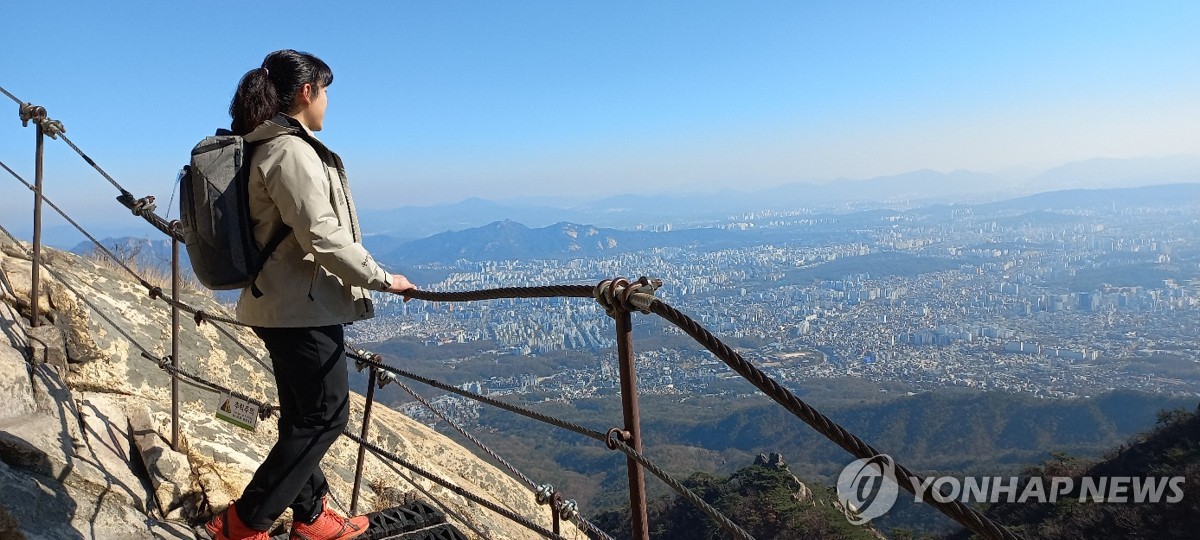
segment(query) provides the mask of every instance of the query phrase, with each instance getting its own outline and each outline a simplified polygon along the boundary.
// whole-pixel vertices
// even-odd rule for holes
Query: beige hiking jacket
[[[280,115],[245,136],[247,143],[266,140],[253,150],[249,183],[249,204],[256,240],[262,247],[286,224],[293,230],[274,251],[261,270],[256,282],[263,295],[256,299],[248,287],[242,290],[236,309],[237,320],[247,324],[264,327],[308,327],[346,323],[374,317],[368,290],[384,290],[391,284],[391,277],[372,257],[361,244],[362,237],[342,162],[338,156],[320,144],[313,145],[293,133],[303,130],[311,136],[312,132],[297,121],[285,115]]]

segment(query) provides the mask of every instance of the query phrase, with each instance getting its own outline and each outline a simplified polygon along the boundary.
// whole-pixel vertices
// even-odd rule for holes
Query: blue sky
[[[68,135],[131,191],[169,199],[176,172],[197,140],[228,122],[226,109],[238,78],[276,48],[304,49],[325,59],[335,71],[323,139],[345,158],[360,206],[378,208],[451,202],[470,196],[498,199],[539,195],[593,197],[612,194],[759,188],[791,182],[873,177],[925,168],[1001,172],[1051,166],[1094,157],[1162,156],[1195,152],[1200,144],[1200,2],[542,2],[214,2],[9,2],[0,26],[0,85],[66,123]],[[59,141],[47,146],[47,194],[86,217],[111,209],[114,190]],[[0,160],[33,179],[33,129],[20,127],[15,104],[3,101],[0,112]],[[26,192],[3,180],[0,214],[27,213]]]

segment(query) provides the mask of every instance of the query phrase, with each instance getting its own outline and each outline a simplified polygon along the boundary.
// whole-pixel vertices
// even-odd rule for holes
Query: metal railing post
[[[171,446],[174,451],[180,451],[179,444],[180,432],[179,409],[179,381],[178,377],[179,357],[179,295],[181,286],[179,240],[172,236],[172,288],[171,331],[171,352],[172,366],[177,369],[172,373],[171,389],[172,399],[172,431]],[[173,222],[172,226],[177,226],[179,222]]]
[[[552,496],[549,502],[549,505],[551,509],[552,517],[552,522],[553,532],[557,535],[561,534],[561,523],[559,509],[558,507],[561,500],[560,496],[556,491]]]
[[[618,362],[620,370],[620,381],[625,429],[630,439],[624,442],[636,451],[642,453],[642,439],[640,431],[640,417],[638,401],[636,374],[633,346],[631,313],[623,309],[618,309],[614,316],[616,324]],[[627,463],[630,499],[632,538],[645,540],[649,539],[644,471],[641,464],[627,456]]]
[[[368,386],[364,410],[360,437],[363,441],[367,440],[377,379],[377,368],[372,366],[370,369]],[[355,473],[350,510],[352,516],[357,515],[360,487],[364,464],[366,448],[364,444],[360,443]]]
[[[36,135],[35,176],[33,226],[33,249],[31,273],[31,290],[30,294],[31,316],[31,327],[38,327],[40,323],[39,308],[40,284],[41,240],[43,178],[44,130],[41,122],[35,122]]]

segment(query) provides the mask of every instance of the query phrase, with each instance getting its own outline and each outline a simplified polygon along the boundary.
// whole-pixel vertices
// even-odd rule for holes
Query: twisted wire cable
[[[216,330],[224,335],[248,354],[250,358],[258,364],[268,373],[274,373],[272,366],[268,365],[258,353],[250,348],[223,326],[219,325],[212,325]]]
[[[132,194],[122,186],[110,175],[105,171],[91,158],[76,145],[64,134],[60,134],[61,139],[99,173],[112,185],[121,192],[122,196],[132,197]]]
[[[259,407],[261,411],[267,412],[277,410],[278,407],[267,402],[253,398],[240,392],[210,381],[185,369],[171,366],[169,357],[157,358],[146,354],[142,354],[147,358],[158,362],[160,368],[167,372],[193,381],[208,388],[215,393],[221,393],[230,395],[253,404]]]
[[[400,380],[392,380],[396,384],[417,401],[457,432],[466,438],[502,466],[525,483],[531,490],[536,491],[538,486],[534,481],[467,431],[462,426],[450,419],[437,409],[426,399]],[[611,537],[588,522],[580,516],[576,516],[572,521],[578,520],[577,524],[586,532],[595,532],[611,540]],[[556,511],[561,510],[561,506]]]
[[[755,540],[751,535],[719,511],[714,508],[668,473],[656,465],[634,449],[618,439],[615,435],[609,438],[607,442],[611,448],[619,450],[641,465],[710,517],[723,529],[735,537],[745,540]]]
[[[528,409],[455,387],[439,381],[411,373],[404,370],[387,365],[378,359],[378,355],[368,355],[348,343],[346,343],[347,356],[360,361],[363,365],[370,366],[453,393],[457,395],[488,404],[523,416],[586,436],[602,442],[608,438],[605,434],[576,424],[559,419]],[[578,525],[583,525],[585,533],[591,531],[605,538],[612,539],[609,535],[585,519],[580,516]],[[527,483],[532,482],[521,475]]]
[[[465,437],[471,442],[515,476],[531,488],[536,488],[537,484],[531,479],[468,432],[457,423],[451,420],[422,396],[417,393],[405,383],[397,380],[392,381],[423,406],[461,435]]]
[[[141,285],[149,289],[151,285],[102,244],[102,243],[87,231],[51,200],[43,194],[42,201],[54,210],[70,224],[80,232],[98,248],[123,269],[136,279]],[[0,160],[0,166],[31,191],[36,191],[36,187],[27,181],[12,169]]]
[[[359,354],[353,347],[347,346],[347,355],[361,361],[365,364],[413,380],[465,397],[479,401],[541,422],[553,425],[602,442],[608,438],[605,434],[591,429],[528,409],[455,387],[430,378],[420,376],[386,364],[374,358]]]
[[[0,93],[2,93],[11,99],[19,105],[23,105],[25,103],[12,94],[4,88],[0,86]]]
[[[396,463],[386,460],[381,460],[382,464],[389,469],[398,477],[402,479],[422,494],[435,506],[439,508],[448,515],[456,519],[481,538],[487,538],[487,533],[481,530],[477,523],[473,519],[458,512],[446,504],[437,497],[427,488],[418,483],[413,479],[412,475],[403,471]]]
[[[578,298],[592,298],[594,286],[586,285],[551,285],[547,286],[519,287],[507,287],[468,291],[440,292],[413,290],[407,291],[404,295],[410,298],[429,301],[450,302],[462,302],[501,299],[569,297]]]
[[[182,233],[172,230],[168,221],[157,215],[151,210],[141,208],[137,203],[137,199],[70,139],[59,124],[52,134],[52,138],[60,138],[88,164],[93,168],[114,187],[122,194],[116,199],[136,214],[143,218],[166,235],[182,240]],[[28,104],[22,101],[1,86],[0,91],[22,107]]]
[[[369,442],[346,429],[342,435],[356,442],[377,456],[396,463],[413,472],[479,505],[484,507],[547,538],[558,540],[566,540],[565,538],[511,511],[478,496],[466,489],[458,486],[406,460],[395,454]]]
[[[827,438],[858,458],[865,459],[880,455],[880,452],[797,397],[746,360],[742,356],[689,317],[659,299],[650,297],[648,309],[682,330],[724,362],[732,369],[790,412]],[[943,502],[934,497],[927,497],[924,501],[985,538],[1010,540],[1017,539],[1017,535],[973,509],[955,499]],[[900,463],[895,463],[896,482],[910,492],[916,493],[918,488],[914,481],[915,475]]]

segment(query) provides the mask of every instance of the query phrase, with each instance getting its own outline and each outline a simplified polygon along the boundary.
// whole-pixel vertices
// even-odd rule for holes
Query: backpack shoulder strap
[[[285,223],[276,234],[269,240],[260,253],[259,259],[256,263],[255,268],[261,270],[272,253],[282,242],[286,237],[292,233],[292,228]],[[263,292],[258,288],[256,283],[259,272],[257,271],[251,276],[251,293],[256,298],[263,296]]]
[[[295,120],[283,114],[279,114],[271,121],[279,124],[293,128],[288,132],[247,144],[252,149],[276,137],[289,134],[297,136],[314,148],[319,154],[325,147],[320,141],[311,136],[302,126],[297,125]],[[274,251],[292,232],[292,228],[285,223],[261,250],[259,259],[254,268],[261,269]],[[256,298],[262,297],[263,293],[257,286],[258,271],[251,276],[251,293]]]

